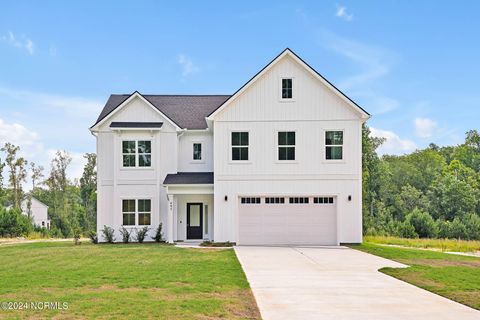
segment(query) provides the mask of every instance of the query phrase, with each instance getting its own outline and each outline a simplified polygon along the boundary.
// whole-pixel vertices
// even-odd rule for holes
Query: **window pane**
[[[328,147],[327,145],[326,150],[326,159],[329,160],[339,160],[343,159],[343,147],[337,146],[339,147]]]
[[[232,146],[240,145],[240,133],[238,132],[232,132]]]
[[[278,160],[287,160],[287,155],[286,148],[284,147],[279,147],[278,150]]]
[[[193,146],[193,160],[201,160],[201,147],[202,145],[198,143],[194,143]]]
[[[328,145],[342,145],[343,143],[343,132],[341,131],[326,131],[326,134],[325,139],[326,137],[325,144]]]
[[[295,132],[287,132],[287,144],[290,145],[295,145]]]
[[[292,98],[292,79],[282,79],[282,98],[284,99],[288,99]]]
[[[281,145],[286,145],[287,143],[287,132],[278,132],[278,144]]]
[[[149,154],[143,154],[139,155],[139,166],[142,167],[150,167],[151,165],[151,155]]]
[[[122,151],[123,153],[127,153],[134,154],[135,152],[135,141],[122,141]]]
[[[287,149],[286,147],[287,153],[287,160],[295,160],[295,148],[293,147],[288,147]]]
[[[248,147],[244,147],[240,148],[240,156],[241,160],[248,160]]]
[[[138,153],[151,153],[151,141],[138,141]]]
[[[138,222],[139,225],[150,225],[151,223],[151,214],[149,213],[139,213],[138,218],[139,221]]]
[[[244,146],[248,146],[249,144],[249,133],[247,132],[241,132],[241,134],[240,145]]]
[[[240,160],[240,148],[236,147],[232,147],[232,160]]]
[[[135,155],[123,155],[123,166],[126,167],[135,167]]]
[[[123,214],[123,225],[135,225],[135,215],[134,213],[130,214],[130,213],[128,214]]]
[[[122,212],[135,212],[135,200],[123,200],[122,203]]]
[[[149,199],[139,199],[138,202],[138,211],[141,212],[150,212],[151,210],[151,200]]]

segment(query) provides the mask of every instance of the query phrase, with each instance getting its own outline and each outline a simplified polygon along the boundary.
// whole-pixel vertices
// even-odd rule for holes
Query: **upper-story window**
[[[202,160],[202,144],[200,143],[193,143],[193,160]]]
[[[127,141],[122,141],[122,147],[123,167],[151,167],[151,141],[147,140],[129,140]]]
[[[292,99],[293,97],[293,79],[291,78],[282,78],[282,99]]]
[[[326,160],[342,160],[343,158],[343,131],[327,131],[326,130],[325,135]]]
[[[238,161],[240,160],[245,161],[249,160],[249,132],[232,132],[231,135],[232,157],[233,162],[234,161]]]
[[[291,132],[278,132],[278,160],[295,160],[295,132],[293,131]]]

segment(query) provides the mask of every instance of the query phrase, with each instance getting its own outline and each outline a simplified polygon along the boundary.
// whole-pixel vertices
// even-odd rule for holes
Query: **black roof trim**
[[[167,174],[163,184],[167,185],[180,184],[214,184],[214,172],[179,172],[175,174]]]
[[[163,122],[111,122],[110,127],[111,128],[161,128],[163,124]]]

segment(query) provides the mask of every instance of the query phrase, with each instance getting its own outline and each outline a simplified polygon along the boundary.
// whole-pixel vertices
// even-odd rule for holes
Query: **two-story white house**
[[[161,222],[167,242],[205,239],[217,242],[234,242],[240,245],[299,244],[324,245],[337,245],[341,243],[358,243],[362,241],[362,124],[369,118],[369,114],[335,87],[294,53],[287,48],[237,91],[232,95],[143,95],[138,92],[127,95],[111,95],[96,122],[90,129],[97,140],[98,172],[98,233],[106,225],[115,228],[119,241],[119,227],[132,228],[150,227],[150,237]]]

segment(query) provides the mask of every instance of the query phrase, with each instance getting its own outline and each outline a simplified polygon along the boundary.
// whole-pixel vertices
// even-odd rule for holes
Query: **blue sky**
[[[79,177],[83,163],[82,153],[95,151],[95,140],[87,128],[93,124],[109,94],[134,92],[165,94],[228,94],[234,92],[284,48],[289,47],[323,75],[373,115],[369,123],[375,135],[388,138],[380,152],[400,154],[424,147],[432,142],[442,145],[461,143],[467,129],[480,129],[479,56],[480,2],[473,1],[235,1],[12,1],[3,3],[0,12],[0,143],[11,141],[22,146],[25,157],[47,167],[54,150],[66,149],[74,158],[70,173],[71,177]]]

